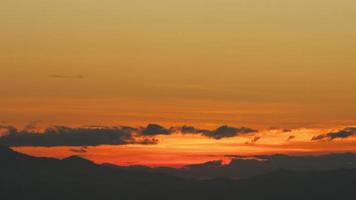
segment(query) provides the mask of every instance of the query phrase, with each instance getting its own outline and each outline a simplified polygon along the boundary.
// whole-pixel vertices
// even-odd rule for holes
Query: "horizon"
[[[206,129],[190,126],[178,126],[166,127],[156,124],[150,124],[146,126],[135,127],[123,126],[89,126],[77,127],[55,126],[41,129],[37,121],[19,129],[9,125],[0,127],[0,144],[7,145],[20,152],[35,156],[53,157],[61,159],[73,155],[78,155],[97,163],[110,163],[122,166],[141,165],[152,167],[179,167],[219,160],[226,164],[230,162],[232,158],[227,155],[251,156],[279,154],[292,155],[315,155],[345,152],[356,153],[355,127],[340,127],[336,129],[286,129],[274,128],[258,130],[251,127],[241,127],[221,126],[211,129]]]

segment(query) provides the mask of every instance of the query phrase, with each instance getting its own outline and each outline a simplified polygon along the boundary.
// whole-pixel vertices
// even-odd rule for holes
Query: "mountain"
[[[272,199],[304,200],[335,199],[352,200],[356,199],[356,193],[354,189],[356,181],[356,169],[318,170],[307,170],[303,171],[289,170],[277,170],[245,179],[236,180],[224,178],[206,180],[188,179],[166,174],[152,172],[145,169],[127,169],[111,165],[100,165],[76,156],[61,160],[49,158],[37,158],[19,153],[5,147],[0,147],[0,199],[11,200],[35,199],[40,200],[76,200],[80,199],[87,200],[134,200],[138,199],[157,200],[180,200],[241,199],[245,200]],[[209,163],[210,167],[215,168],[217,163]]]
[[[230,163],[225,165],[220,161],[211,161],[200,164],[189,165],[179,169],[175,168],[162,167],[156,168],[150,168],[142,166],[135,166],[125,167],[125,169],[132,171],[142,171],[173,175],[179,177],[203,180],[220,178],[247,179],[260,175],[273,172],[279,170],[287,170],[300,172],[309,171],[326,171],[342,169],[356,169],[356,154],[352,153],[334,153],[336,154],[316,155],[290,156],[288,155],[267,155],[255,156],[254,158],[234,157]]]

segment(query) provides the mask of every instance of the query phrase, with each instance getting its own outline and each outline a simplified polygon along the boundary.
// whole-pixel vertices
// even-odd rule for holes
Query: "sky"
[[[3,125],[12,125],[20,129],[36,121],[37,130],[59,125],[71,127],[92,126],[122,126],[142,127],[153,122],[167,127],[188,125],[212,130],[224,125],[235,127],[249,127],[259,130],[259,134],[270,136],[271,130],[291,129],[306,136],[303,151],[316,149],[314,144],[309,144],[311,137],[354,126],[356,122],[356,58],[353,54],[356,50],[356,2],[352,0],[236,0],[134,0],[128,1],[106,0],[68,0],[56,1],[34,0],[2,0],[0,8],[0,121]],[[195,147],[205,155],[212,149],[226,153],[238,153],[242,151],[248,154],[270,152],[267,147],[256,147],[245,150],[241,147],[228,149],[229,145],[239,139],[242,145],[246,139],[236,138],[223,139],[224,143],[199,136],[180,136],[160,136],[162,141],[153,146],[137,145],[99,147],[91,152],[110,152],[117,148],[136,163],[140,160],[137,152],[144,152],[178,156],[196,154],[190,149],[185,152],[176,146],[205,141],[210,145]],[[37,154],[63,156],[69,154],[68,147],[64,150],[60,148],[22,147]],[[115,157],[112,153],[109,160],[92,153],[96,160],[114,161],[120,163],[129,163],[128,158]],[[176,158],[176,163],[196,162],[209,159],[199,154],[191,160],[183,162]],[[324,144],[322,151],[332,150],[335,146]],[[346,139],[342,149],[350,150]],[[289,152],[283,148],[272,152]]]

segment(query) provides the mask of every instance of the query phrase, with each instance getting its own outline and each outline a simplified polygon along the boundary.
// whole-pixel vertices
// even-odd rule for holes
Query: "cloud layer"
[[[349,137],[354,136],[356,135],[356,128],[354,127],[350,127],[336,132],[331,132],[326,134],[322,134],[314,137],[313,136],[312,141],[325,140],[329,140],[329,141],[337,139],[344,139]]]
[[[80,147],[87,146],[110,145],[123,145],[132,144],[153,145],[160,142],[154,136],[161,135],[170,135],[175,133],[192,134],[197,134],[214,139],[228,138],[257,132],[257,130],[243,127],[239,128],[236,128],[228,126],[221,126],[214,130],[199,129],[194,127],[188,126],[166,128],[157,124],[150,124],[146,127],[136,128],[124,126],[113,127],[93,126],[89,126],[78,128],[74,128],[62,126],[57,126],[49,128],[41,132],[34,130],[35,126],[31,124],[31,127],[26,126],[24,129],[20,130],[12,126],[0,126],[6,133],[0,134],[0,144],[13,147],[20,146],[75,146]],[[84,152],[82,148],[79,152]],[[74,151],[78,151],[78,149],[73,149]]]
[[[132,136],[131,132],[119,127],[107,128],[72,128],[61,126],[57,126],[55,127],[49,128],[42,132],[23,130],[19,131],[13,127],[7,127],[8,133],[0,138],[0,144],[8,146],[85,146],[110,145],[114,145],[133,144],[137,142]]]

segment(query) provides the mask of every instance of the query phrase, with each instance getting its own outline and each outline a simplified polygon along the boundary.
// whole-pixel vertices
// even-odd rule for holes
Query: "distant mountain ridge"
[[[221,178],[206,180],[187,179],[166,173],[126,168],[110,165],[99,165],[77,156],[73,156],[62,160],[50,158],[37,158],[22,154],[5,147],[0,147],[0,200],[21,200],[25,199],[48,200],[99,200],[103,199],[108,200],[134,200],[138,199],[159,200],[194,200],[231,199],[254,200],[266,199],[311,200],[333,199],[352,200],[356,199],[355,185],[356,181],[356,170],[347,165],[348,169],[318,170],[305,170],[301,171],[281,169],[244,179],[236,180]]]
[[[189,165],[179,169],[166,167],[153,168],[142,166],[136,166],[122,167],[125,169],[132,171],[142,171],[167,174],[185,178],[200,179],[230,178],[237,179],[245,179],[279,170],[289,170],[301,172],[308,171],[325,171],[343,169],[356,169],[356,154],[352,153],[338,153],[336,154],[330,154],[314,156],[309,155],[307,156],[291,156],[279,154],[257,156],[253,159],[248,159],[241,157],[231,159],[233,160],[228,164],[224,165],[221,161],[211,161],[201,164]]]

